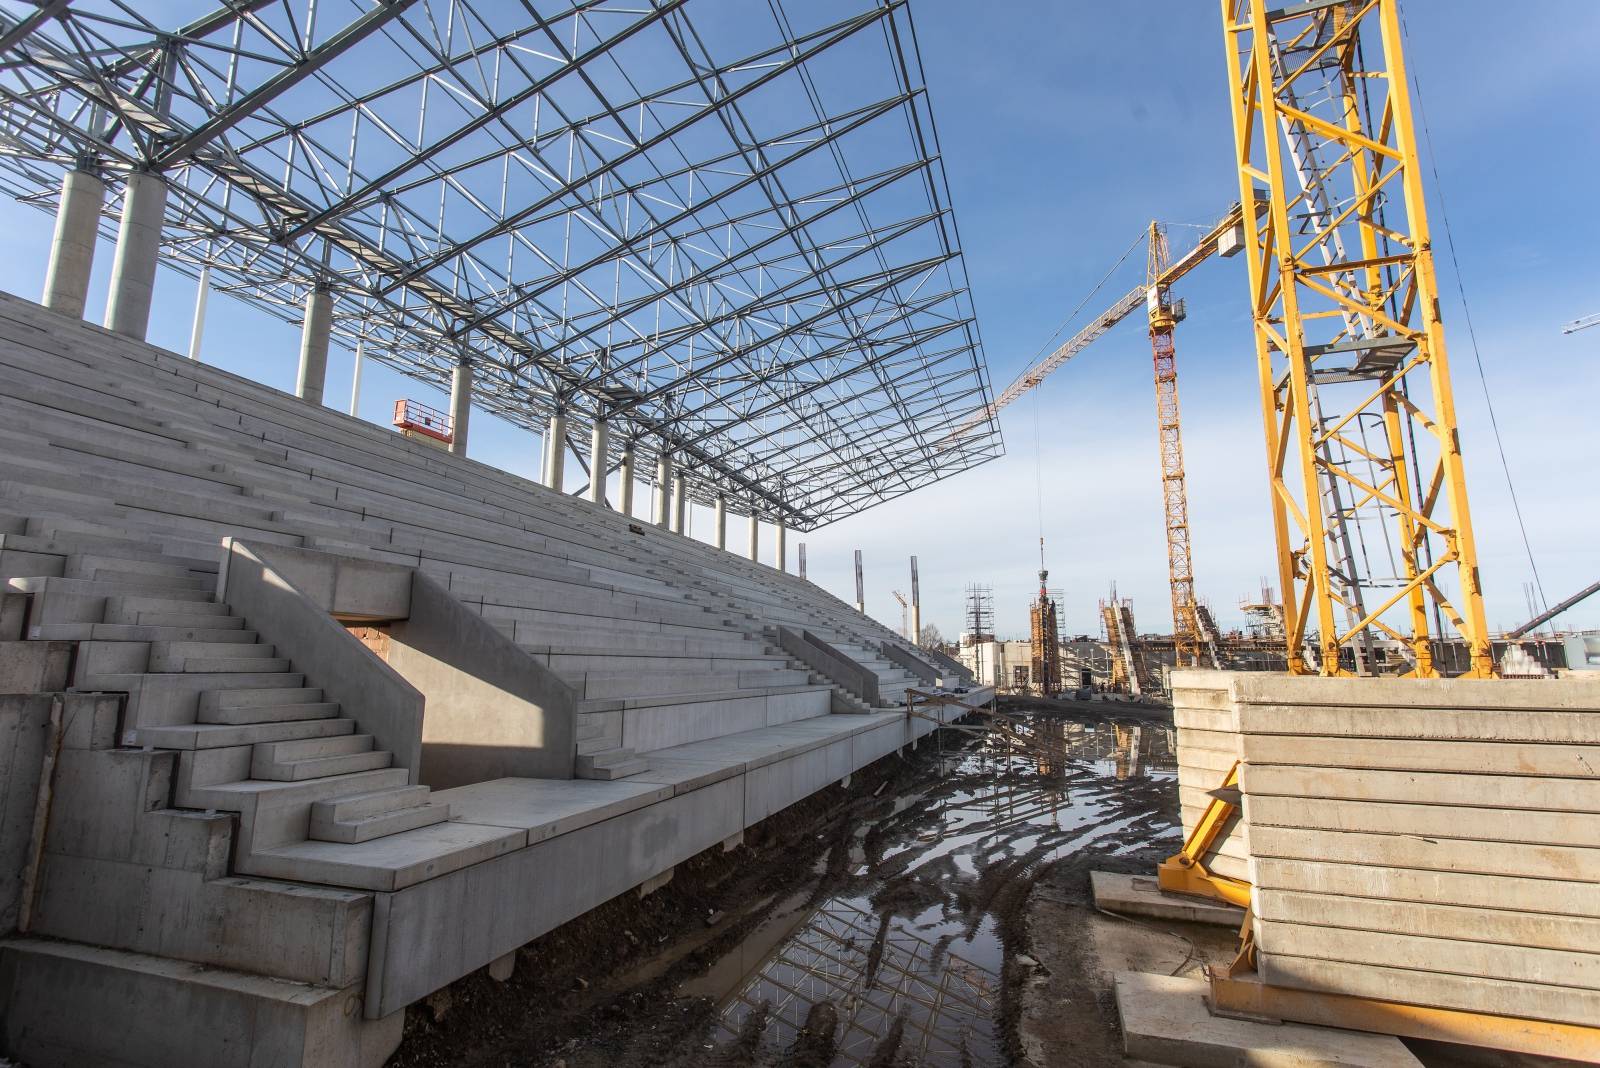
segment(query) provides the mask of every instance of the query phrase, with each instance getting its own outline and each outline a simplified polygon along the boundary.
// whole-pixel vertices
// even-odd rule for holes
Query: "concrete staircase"
[[[447,821],[448,806],[428,803],[428,788],[410,785],[408,771],[401,769],[328,700],[241,619],[211,597],[217,564],[193,558],[168,557],[143,542],[56,528],[47,518],[0,515],[0,522],[16,531],[0,535],[0,558],[8,571],[31,568],[46,574],[6,576],[12,589],[34,596],[35,638],[78,640],[71,684],[80,691],[121,692],[139,696],[138,744],[178,752],[176,802],[182,807],[240,812],[243,821],[241,840],[254,844],[306,841],[362,842]],[[254,865],[248,851],[237,858],[240,871],[251,871]],[[257,825],[270,812],[271,826]]]

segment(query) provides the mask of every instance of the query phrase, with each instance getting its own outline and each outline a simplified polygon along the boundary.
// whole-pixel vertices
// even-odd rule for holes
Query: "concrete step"
[[[256,643],[180,641],[158,641],[151,644],[149,654],[149,669],[152,673],[194,670],[186,666],[191,662],[240,661],[258,661],[263,663],[284,660],[274,656],[275,648],[271,644]]]
[[[262,657],[210,657],[204,658],[192,657],[183,660],[181,668],[174,666],[168,670],[177,673],[229,674],[231,673],[252,674],[289,671],[292,663],[286,658]]]
[[[394,808],[340,817],[335,815],[344,799],[317,802],[312,805],[309,832],[310,839],[327,842],[360,843],[444,822],[450,818],[450,805],[426,803],[427,787],[420,787],[423,802],[419,804],[404,804]],[[375,796],[398,794],[402,791],[387,791]],[[367,799],[376,795],[361,795]]]
[[[580,755],[576,758],[575,773],[578,778],[597,780],[615,780],[641,773],[650,769],[648,760],[637,757],[632,749],[613,749],[599,753]]]
[[[141,596],[120,595],[107,597],[102,622],[113,624],[172,626],[215,626],[220,628],[243,627],[244,620],[229,615],[228,606],[209,600],[173,599],[156,596]]]
[[[327,738],[353,734],[356,721],[346,718],[321,717],[293,720],[231,724],[203,723],[169,726],[148,726],[141,729],[139,735],[141,744],[170,749],[201,749],[309,739]]]
[[[125,567],[99,567],[89,574],[74,576],[100,582],[116,583],[153,589],[179,589],[209,592],[215,588],[215,579],[203,576],[191,577],[148,573]]]
[[[203,703],[197,713],[197,723],[233,726],[330,719],[338,715],[341,706],[335,702],[309,701],[297,701],[277,704],[263,704],[206,708]],[[320,694],[321,690],[237,691],[248,693]],[[228,691],[213,691],[213,693],[225,693]]]
[[[317,688],[291,687],[274,683],[265,687],[255,688],[244,686],[220,688],[200,694],[198,706],[200,712],[205,713],[227,709],[249,708],[323,702],[323,691]]]
[[[161,644],[172,643],[207,643],[215,645],[250,645],[256,643],[258,635],[253,630],[188,626],[175,626],[144,624],[113,624],[101,623],[91,625],[89,636],[95,640],[126,641],[144,641]],[[196,617],[210,621],[210,617]]]
[[[85,553],[71,553],[66,558],[63,575],[74,578],[94,578],[102,572],[131,575],[137,574],[153,578],[182,579],[186,585],[194,586],[198,582],[204,586],[216,582],[212,576],[195,575],[191,569],[182,564],[144,558],[122,557],[109,552]]]
[[[321,808],[324,819],[335,822],[354,821],[398,810],[428,805],[432,790],[423,785],[404,785],[396,787],[332,797],[314,803],[313,816]]]
[[[114,558],[120,561],[133,560],[180,566],[192,571],[216,573],[217,560],[171,554],[144,540],[93,534],[41,525],[36,534],[7,533],[0,538],[0,547],[61,555],[88,554]]]
[[[251,777],[258,779],[281,781],[297,781],[385,768],[392,762],[392,753],[373,749],[373,738],[369,735],[347,735],[342,737],[256,744],[251,761]]]

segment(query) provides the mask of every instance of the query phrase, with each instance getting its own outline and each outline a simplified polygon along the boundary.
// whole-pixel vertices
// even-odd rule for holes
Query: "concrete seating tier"
[[[659,878],[697,851],[736,841],[747,826],[931,731],[932,723],[865,707],[764,637],[775,624],[803,626],[878,675],[883,703],[897,703],[913,678],[880,654],[896,636],[808,582],[217,370],[0,295],[0,586],[29,597],[27,638],[77,644],[70,683],[95,701],[91,744],[68,741],[61,821],[54,821],[36,931],[51,940],[0,940],[0,962],[44,991],[115,974],[116,1007],[159,1003],[180,988],[195,1013],[253,1013],[280,996],[261,975],[311,984],[285,1011],[351,1034],[383,1024],[373,1050],[398,1039],[397,1010],[615,894]],[[280,649],[293,641],[215,599],[221,543],[227,537],[412,567],[436,581],[572,690],[578,779],[503,779],[433,792],[349,711]]]

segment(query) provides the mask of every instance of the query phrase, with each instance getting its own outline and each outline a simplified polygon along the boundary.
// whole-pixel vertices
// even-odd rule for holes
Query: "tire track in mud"
[[[1073,723],[1050,719],[1066,758],[1016,753],[998,739],[943,733],[901,761],[892,757],[856,776],[853,790],[831,788],[756,828],[749,845],[723,857],[701,857],[681,867],[672,884],[641,902],[616,900],[589,915],[523,949],[523,963],[544,969],[535,980],[498,985],[473,976],[456,985],[470,988],[489,1034],[474,1036],[420,1013],[392,1065],[401,1068],[440,1065],[562,1065],[566,1068],[714,1065],[720,1068],[820,1068],[832,1064],[985,1066],[1014,1058],[1021,974],[1011,959],[1027,951],[1025,913],[1029,895],[1043,875],[1062,866],[1092,868],[1097,858],[1144,850],[1173,830],[1177,796],[1167,731],[1145,724],[1142,733],[1108,721]],[[866,957],[859,980],[846,996],[777,1006],[764,999],[725,1019],[712,999],[685,996],[682,987],[741,957],[745,942],[776,916],[808,914],[841,902],[870,914],[870,930],[853,949]],[[876,1019],[882,1031],[869,1037],[845,1029],[884,979],[879,975],[891,942],[909,935],[928,944],[919,966],[941,973],[953,953],[997,976],[992,1019],[980,1020],[945,1058],[921,1061],[905,1011]],[[1108,760],[1107,752],[1127,750],[1130,735],[1141,758]],[[631,952],[616,939],[619,930],[638,939]],[[707,912],[727,914],[708,935]],[[592,938],[612,950],[592,955]]]

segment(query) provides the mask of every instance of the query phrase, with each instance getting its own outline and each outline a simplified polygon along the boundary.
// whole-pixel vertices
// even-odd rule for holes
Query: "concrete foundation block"
[[[675,873],[675,866],[655,875],[639,885],[636,889],[636,895],[640,898],[646,897],[670,883]]]
[[[399,1044],[404,1014],[374,1021],[363,1019],[359,986],[339,990],[79,944],[15,938],[0,941],[0,1024],[7,1053],[36,1068],[70,1068],[90,1064],[128,1068],[379,1068]]]
[[[509,980],[514,972],[517,954],[513,951],[498,958],[488,964],[487,971],[490,977],[497,982],[505,982]]]
[[[1222,926],[1237,930],[1242,926],[1244,913],[1242,909],[1219,902],[1161,891],[1156,878],[1096,871],[1091,873],[1091,888],[1096,907],[1115,913]]]
[[[1119,971],[1113,981],[1127,1056],[1152,1063],[1197,1068],[1312,1068],[1318,1066],[1385,1068],[1421,1068],[1421,1064],[1397,1038],[1305,1025],[1268,1023],[1213,1016],[1206,1006],[1207,983],[1201,980]]]

